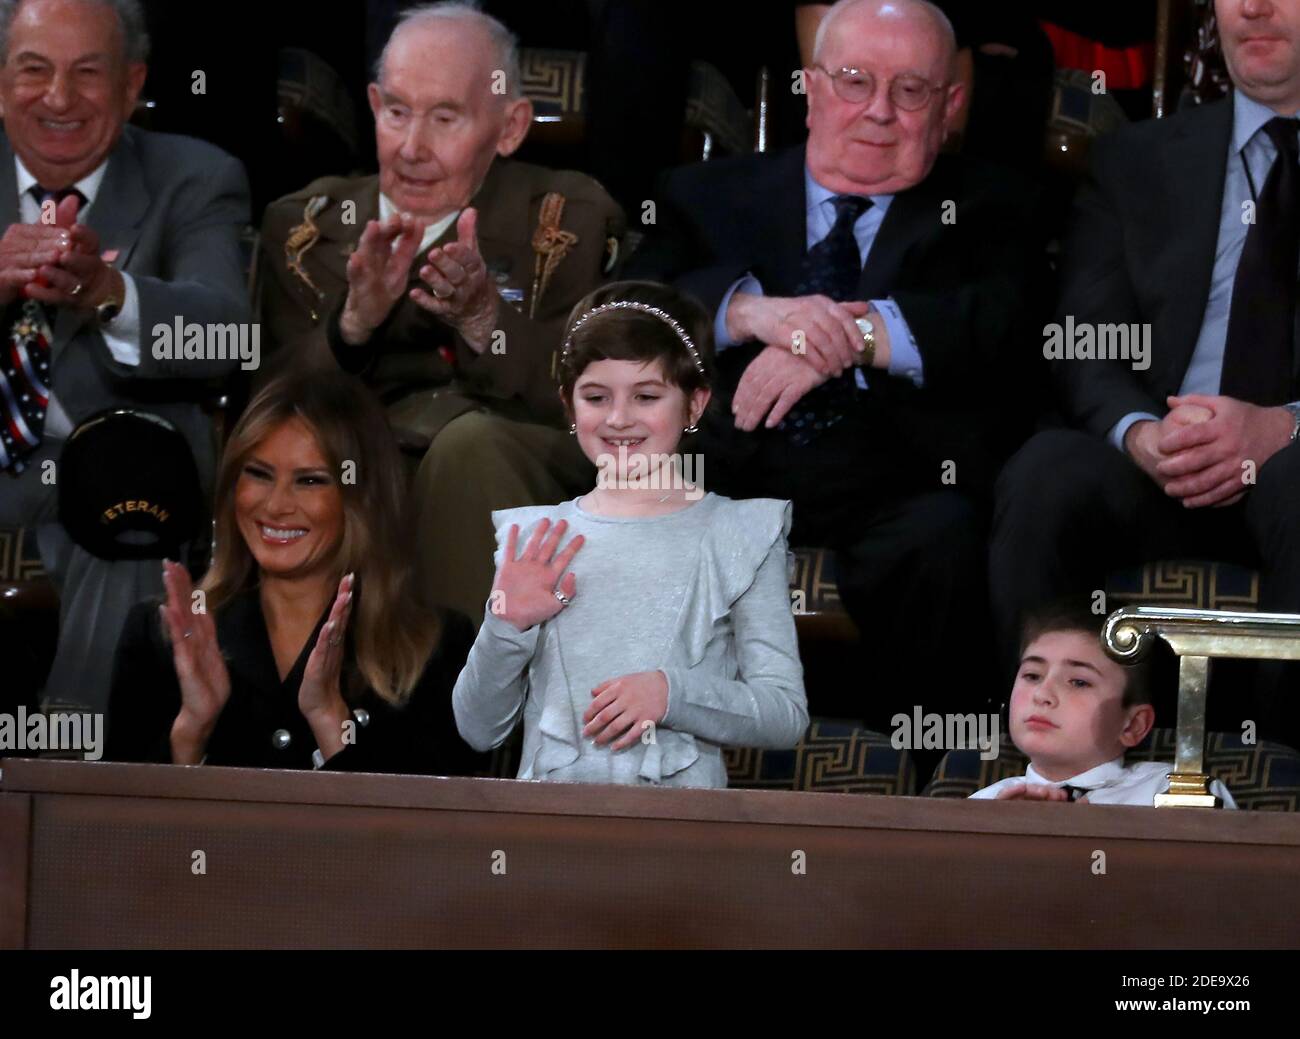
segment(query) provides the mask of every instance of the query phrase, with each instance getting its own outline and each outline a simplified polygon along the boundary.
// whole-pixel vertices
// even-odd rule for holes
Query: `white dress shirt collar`
[[[457,219],[461,211],[453,212],[435,223],[426,227],[419,251],[422,254],[428,251],[432,246]],[[379,197],[379,214],[381,220],[385,220],[400,211],[381,190]]]
[[[96,168],[96,169],[73,185],[86,200],[79,210],[78,222],[85,222],[80,218],[93,204],[101,187],[107,168],[107,159]],[[17,188],[20,204],[24,198],[30,199],[39,207],[38,202],[28,193],[30,188],[38,183],[35,177],[27,169],[20,158],[16,154],[14,158],[17,178]]]
[[[1098,765],[1079,774],[1060,781],[1049,780],[1036,771],[1031,763],[1026,770],[1026,780],[1031,783],[1044,784],[1061,787],[1066,785],[1089,789],[1096,789],[1114,784],[1125,777],[1125,759],[1122,755],[1116,758]]]
[[[815,180],[810,170],[805,165],[805,177],[807,208],[809,212],[824,207],[825,211],[824,215],[828,221],[828,226],[834,224],[835,214],[832,200],[838,195]],[[880,195],[862,196],[869,198],[873,204],[882,214],[887,211],[894,198],[894,194],[878,194]]]

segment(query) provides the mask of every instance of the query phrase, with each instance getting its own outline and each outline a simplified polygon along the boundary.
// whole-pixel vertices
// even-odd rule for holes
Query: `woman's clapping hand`
[[[203,756],[207,741],[230,694],[230,679],[218,642],[212,617],[203,608],[196,609],[191,580],[185,568],[171,561],[163,561],[163,574],[167,600],[160,608],[162,623],[171,641],[173,661],[181,691],[181,708],[173,724],[171,735],[173,762],[180,764],[196,764]]]

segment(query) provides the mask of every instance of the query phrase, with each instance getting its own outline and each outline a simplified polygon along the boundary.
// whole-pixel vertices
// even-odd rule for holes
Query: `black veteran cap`
[[[56,472],[60,521],[74,542],[103,560],[176,557],[180,546],[198,533],[203,503],[197,467],[186,439],[172,424],[152,414],[122,409],[99,413],[77,427],[66,442]]]

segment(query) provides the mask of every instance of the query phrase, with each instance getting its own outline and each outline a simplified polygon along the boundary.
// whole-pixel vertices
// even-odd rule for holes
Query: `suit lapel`
[[[756,271],[767,295],[792,295],[799,282],[804,255],[807,251],[807,206],[805,177],[805,148],[800,146],[785,151],[763,166],[751,197],[759,208],[748,213],[749,232],[752,236],[752,255],[764,258]],[[788,203],[771,207],[772,199],[787,199]]]
[[[101,255],[116,254],[110,262],[118,271],[126,271],[144,219],[150,204],[150,198],[144,187],[143,170],[134,146],[132,129],[127,127],[109,159],[103,180],[83,222],[98,233]],[[55,317],[51,347],[52,357],[56,358],[67,344],[92,317],[88,312],[70,307],[58,307]]]
[[[0,137],[4,144],[0,151],[0,211],[8,216],[3,223],[17,222],[21,220],[17,191],[17,179],[14,155],[6,137]]]
[[[315,220],[319,233],[319,239],[308,256],[323,266],[332,278],[345,286],[347,279],[346,270],[348,260],[368,222],[379,219],[379,179],[377,174],[351,182],[347,197],[334,199]],[[355,211],[344,212],[348,202],[355,203]],[[345,223],[345,215],[353,218]],[[309,200],[303,203],[304,211]]]
[[[256,585],[236,595],[216,616],[218,639],[229,673],[240,676],[241,684],[272,692],[278,688],[278,672],[265,623],[262,617],[258,589]]]
[[[903,260],[910,249],[939,226],[941,191],[937,184],[945,175],[946,159],[940,156],[930,174],[918,184],[894,197],[871,246],[858,287],[858,299],[871,299],[889,295],[890,288],[896,283]]]
[[[470,204],[479,210],[478,237],[480,250],[489,274],[499,291],[509,294],[525,314],[530,311],[537,271],[537,254],[532,245],[537,226],[533,209],[533,200],[537,190],[525,167],[498,158],[493,163],[482,185]],[[568,209],[570,202],[566,197],[565,212],[561,215],[560,227],[571,225]]]
[[[1171,308],[1171,318],[1163,340],[1170,391],[1175,393],[1191,359],[1208,300],[1216,254],[1226,172],[1226,160],[1233,123],[1233,104],[1230,96],[1203,108],[1184,119],[1162,156],[1168,201],[1166,226],[1176,229],[1169,240],[1178,244],[1172,249],[1174,265],[1169,283],[1184,286],[1185,305]]]

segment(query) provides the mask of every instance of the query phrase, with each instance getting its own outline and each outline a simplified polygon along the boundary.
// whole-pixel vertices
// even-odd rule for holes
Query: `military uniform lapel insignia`
[[[560,192],[550,192],[543,199],[537,228],[532,239],[532,246],[535,253],[534,277],[529,309],[529,317],[535,317],[539,302],[544,295],[555,270],[578,240],[578,236],[560,226],[566,199]]]
[[[320,300],[324,301],[325,295],[315,283],[303,265],[303,257],[318,243],[321,233],[314,220],[329,204],[330,198],[325,195],[315,195],[308,201],[303,214],[303,222],[291,229],[285,242],[285,257],[288,270],[296,277]]]

